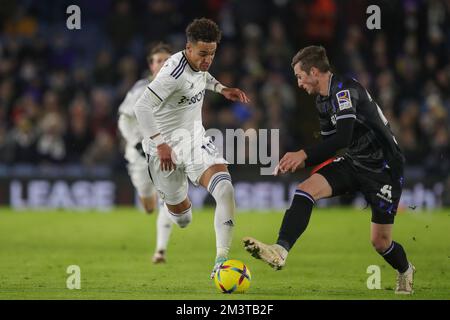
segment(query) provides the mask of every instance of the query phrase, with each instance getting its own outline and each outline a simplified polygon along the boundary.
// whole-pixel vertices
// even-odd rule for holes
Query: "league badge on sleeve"
[[[350,109],[352,106],[349,90],[341,90],[343,91],[339,91],[336,95],[340,111],[341,110]]]

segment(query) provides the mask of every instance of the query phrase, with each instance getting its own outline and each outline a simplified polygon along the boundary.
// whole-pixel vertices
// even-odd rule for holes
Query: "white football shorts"
[[[153,154],[148,157],[148,164],[150,171],[152,180],[156,188],[161,199],[166,203],[170,205],[177,205],[186,199],[188,194],[188,178],[195,186],[199,186],[199,181],[203,173],[211,166],[217,164],[229,164],[221,155],[209,137],[204,137],[203,143],[197,144],[190,148],[190,152],[181,152],[179,147],[175,152],[176,160],[175,158],[176,169],[169,171],[162,171],[160,167],[160,161],[157,155]]]

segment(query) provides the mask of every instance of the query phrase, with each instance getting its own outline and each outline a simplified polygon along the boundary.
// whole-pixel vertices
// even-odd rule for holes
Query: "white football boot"
[[[395,293],[398,294],[412,294],[414,293],[413,286],[414,275],[415,271],[415,267],[410,263],[409,264],[409,268],[403,273],[398,273],[397,278]]]
[[[243,241],[245,249],[254,257],[258,259],[261,259],[272,267],[276,270],[280,270],[284,267],[288,253],[286,249],[281,246],[277,244],[268,245],[250,237],[244,237]]]
[[[155,264],[159,264],[166,263],[165,251],[164,250],[160,250],[155,252],[152,258],[152,262]]]

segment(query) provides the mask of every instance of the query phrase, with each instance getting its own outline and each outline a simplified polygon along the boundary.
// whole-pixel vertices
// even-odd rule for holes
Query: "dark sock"
[[[300,190],[296,190],[291,206],[285,213],[279,233],[277,243],[289,251],[303,232],[304,232],[309,222],[313,206],[315,202],[312,196],[305,192]]]
[[[385,252],[381,254],[386,261],[395,269],[400,273],[404,273],[409,267],[409,265],[405,251],[402,246],[398,243],[394,241],[393,240],[390,246]]]

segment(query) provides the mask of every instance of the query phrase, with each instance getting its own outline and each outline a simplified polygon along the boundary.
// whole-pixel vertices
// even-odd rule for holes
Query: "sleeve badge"
[[[339,110],[343,110],[352,108],[352,104],[349,90],[341,90],[343,91],[339,91],[336,95],[339,107]]]

